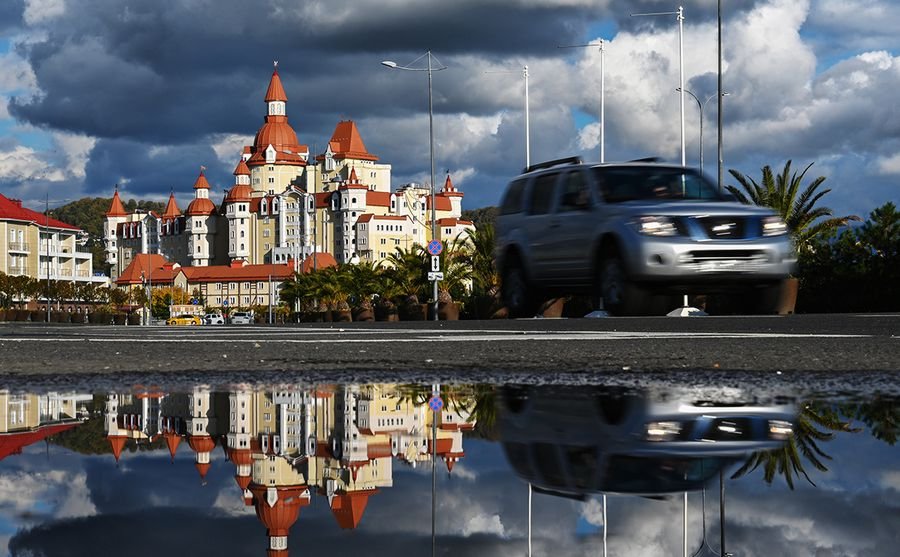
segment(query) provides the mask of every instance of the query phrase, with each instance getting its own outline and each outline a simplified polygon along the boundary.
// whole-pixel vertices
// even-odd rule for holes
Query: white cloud
[[[66,179],[63,171],[57,168],[50,167],[40,154],[33,149],[21,145],[17,145],[6,151],[0,151],[0,179],[19,180],[23,181],[40,179],[57,182]]]
[[[895,154],[890,156],[877,158],[876,165],[878,173],[884,175],[900,175],[900,153]]]
[[[237,164],[239,158],[245,145],[251,145],[253,140],[253,135],[231,134],[219,134],[210,138],[211,146],[219,160],[227,164]]]
[[[496,535],[502,538],[506,536],[505,529],[499,515],[498,514],[482,515],[470,516],[462,529],[461,534],[466,537],[476,534],[491,534]]]
[[[24,17],[25,21],[30,25],[34,25],[46,22],[46,21],[56,19],[65,14],[66,10],[66,0],[26,0],[25,4]]]
[[[65,155],[67,163],[66,166],[66,172],[75,177],[80,179],[85,177],[85,168],[89,159],[90,153],[96,143],[96,138],[91,137],[81,134],[72,134],[61,132],[52,133],[54,141],[59,148]]]

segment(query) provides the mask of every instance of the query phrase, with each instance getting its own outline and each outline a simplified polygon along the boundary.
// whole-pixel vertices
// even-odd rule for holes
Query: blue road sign
[[[197,298],[193,298],[191,301],[192,304],[195,305],[199,305],[199,300]]]
[[[433,240],[428,243],[427,250],[432,256],[437,256],[441,254],[443,248],[442,243],[438,240]]]
[[[224,306],[228,306],[228,300],[226,299],[225,300],[224,299],[222,303],[223,305]]]
[[[431,410],[435,412],[439,412],[443,407],[443,402],[440,396],[434,395],[429,399],[428,404]]]

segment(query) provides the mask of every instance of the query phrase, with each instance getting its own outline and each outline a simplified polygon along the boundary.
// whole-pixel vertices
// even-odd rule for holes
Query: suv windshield
[[[698,200],[720,201],[726,199],[718,193],[716,187],[695,171],[690,169],[660,167],[656,168],[638,167],[594,167],[594,173],[599,195],[608,203],[618,203],[637,200],[649,201]]]

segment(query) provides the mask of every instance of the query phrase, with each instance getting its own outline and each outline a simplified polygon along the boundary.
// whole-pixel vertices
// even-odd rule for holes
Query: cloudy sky
[[[393,185],[429,181],[427,80],[424,72],[394,71],[379,64],[383,59],[424,67],[423,53],[429,49],[446,69],[433,73],[435,152],[438,181],[447,169],[465,195],[464,209],[496,204],[506,182],[523,168],[525,157],[523,66],[528,65],[532,162],[576,154],[599,160],[600,53],[597,47],[562,49],[558,47],[605,40],[605,151],[608,162],[656,155],[676,163],[681,158],[678,33],[676,16],[631,17],[631,13],[672,12],[678,3],[658,0],[300,0],[147,2],[143,0],[5,0],[0,3],[0,192],[39,209],[47,195],[55,203],[87,196],[110,196],[117,182],[126,197],[163,200],[173,190],[184,208],[201,164],[218,192],[234,183],[231,174],[243,144],[249,143],[265,117],[263,97],[276,59],[289,98],[288,116],[302,143],[319,153],[340,119],[355,119],[369,150],[393,166]],[[727,185],[729,168],[757,177],[763,164],[781,168],[788,159],[799,169],[813,162],[810,177],[824,175],[833,191],[821,202],[839,214],[867,214],[887,201],[900,201],[900,112],[895,94],[900,87],[900,12],[889,0],[730,0],[723,3],[724,166]],[[703,102],[705,172],[717,176],[716,83],[716,0],[684,1],[684,85]],[[699,166],[699,110],[696,101],[686,96],[685,115],[687,164]]]

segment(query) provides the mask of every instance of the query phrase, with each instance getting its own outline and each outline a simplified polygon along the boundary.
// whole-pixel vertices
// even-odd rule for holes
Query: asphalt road
[[[0,376],[7,386],[28,385],[54,389],[76,385],[97,388],[124,382],[176,385],[203,383],[209,384],[378,381],[391,382],[442,382],[604,383],[712,386],[723,389],[764,383],[773,394],[798,387],[829,391],[900,391],[900,314],[870,315],[802,315],[778,317],[543,319],[441,322],[306,324],[278,326],[249,326],[153,327],[25,324],[0,324]]]

